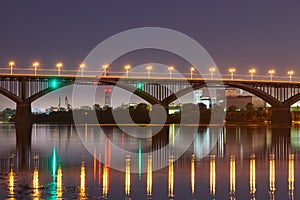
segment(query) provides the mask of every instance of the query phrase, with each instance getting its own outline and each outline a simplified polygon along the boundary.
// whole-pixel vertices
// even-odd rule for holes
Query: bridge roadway
[[[300,100],[300,82],[271,81],[269,80],[215,79],[191,78],[156,78],[113,76],[103,76],[99,77],[93,76],[83,76],[65,75],[61,76],[53,75],[45,75],[19,74],[12,75],[4,74],[0,74],[0,93],[13,101],[17,104],[16,117],[16,123],[23,124],[32,123],[31,110],[31,103],[41,97],[51,92],[63,87],[74,84],[85,85],[112,85],[123,89],[135,94],[153,105],[159,104],[167,108],[170,103],[194,90],[207,87],[229,87],[242,89],[264,100],[272,106],[272,124],[291,124],[291,119],[290,106]]]

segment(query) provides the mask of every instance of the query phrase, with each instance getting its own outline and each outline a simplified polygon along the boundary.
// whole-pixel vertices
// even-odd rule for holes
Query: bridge
[[[272,106],[272,124],[282,124],[280,123],[291,124],[291,119],[290,106],[300,100],[300,82],[294,82],[267,80],[253,80],[231,79],[219,79],[187,78],[168,78],[143,77],[103,76],[99,77],[95,76],[56,75],[41,75],[19,74],[0,74],[0,93],[16,103],[16,123],[21,124],[28,124],[32,123],[31,108],[31,103],[43,96],[53,91],[73,84],[86,85],[112,85],[123,89],[133,93],[153,105],[158,104],[166,107],[178,98],[187,94],[197,89],[208,87],[224,87],[238,88],[248,92],[264,100]]]

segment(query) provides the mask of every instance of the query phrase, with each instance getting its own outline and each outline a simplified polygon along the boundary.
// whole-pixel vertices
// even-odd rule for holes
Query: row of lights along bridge
[[[63,64],[64,63],[60,62],[56,64],[56,68],[59,77],[61,74],[61,70],[63,66]],[[229,68],[228,70],[230,74],[231,80],[234,80],[234,77],[236,70],[235,68]],[[253,80],[255,73],[256,75],[256,69],[252,67],[249,71],[250,76],[250,80]],[[39,62],[33,62],[32,65],[34,68],[34,74],[36,77],[39,64]],[[81,70],[81,75],[84,76],[84,70],[87,66],[83,63],[82,62],[79,66],[80,72]],[[210,78],[213,79],[213,76],[216,71],[216,67],[212,67],[208,69],[210,73]],[[124,68],[125,72],[125,76],[128,77],[131,66],[129,65],[125,65]],[[267,70],[270,77],[270,81],[272,81],[275,73],[274,69]],[[152,65],[151,67],[150,65],[146,67],[147,73],[147,77],[149,78],[151,77]],[[15,64],[15,62],[14,61],[10,61],[9,63],[10,71],[11,76],[13,73],[13,68]],[[294,71],[290,69],[287,73],[289,78],[289,81],[292,82],[292,76],[294,75]],[[169,75],[170,80],[172,77],[172,71],[175,69],[173,65],[168,67]],[[102,67],[104,71],[104,76],[107,76],[107,72],[109,65],[105,64]],[[190,77],[192,80],[195,69],[195,67],[191,67],[190,70]]]

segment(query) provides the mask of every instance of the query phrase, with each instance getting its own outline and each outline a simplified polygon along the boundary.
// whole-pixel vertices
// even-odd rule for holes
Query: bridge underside
[[[233,87],[241,89],[253,94],[269,103],[272,107],[272,124],[291,124],[291,119],[290,106],[300,100],[300,84],[295,83],[247,81],[239,80],[213,80],[181,79],[177,80],[169,79],[159,79],[155,80],[144,78],[139,79],[135,78],[109,77],[81,77],[60,77],[32,76],[28,77],[16,76],[0,75],[0,93],[17,103],[16,123],[21,124],[32,123],[31,108],[31,103],[37,99],[53,91],[71,84],[94,85],[96,83],[99,85],[112,85],[121,88],[134,94],[140,97],[153,105],[155,104],[159,104],[165,107],[177,99],[197,89],[204,87],[225,86]]]

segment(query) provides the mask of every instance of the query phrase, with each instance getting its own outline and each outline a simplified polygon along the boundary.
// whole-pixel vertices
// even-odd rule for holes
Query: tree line
[[[95,104],[92,108],[86,110],[84,106],[77,110],[62,111],[47,113],[33,114],[33,121],[36,123],[74,123],[74,115],[77,123],[94,123],[98,124],[133,123],[131,122],[142,124],[154,123],[155,119],[159,119],[163,112],[167,112],[168,107],[163,111],[160,109],[156,109],[144,103],[140,103],[135,106],[123,107],[114,109],[109,106],[105,106],[101,107],[99,104]],[[252,103],[247,103],[244,109],[239,109],[236,105],[231,105],[225,112],[223,107],[216,104],[210,105],[208,109],[205,104],[201,103],[197,104],[187,103],[179,107],[177,112],[167,115],[165,123],[181,123],[182,118],[186,119],[195,122],[195,118],[199,124],[208,124],[211,122],[212,112],[214,112],[213,118],[220,117],[217,121],[222,119],[220,118],[225,115],[226,122],[233,123],[239,122],[256,123],[270,121],[272,113],[272,108],[267,109],[265,108],[255,108]],[[0,112],[0,121],[7,122],[14,122],[15,109],[7,108]],[[292,112],[292,116],[295,121],[300,120],[300,109],[294,109]],[[116,118],[119,120],[116,122]]]

